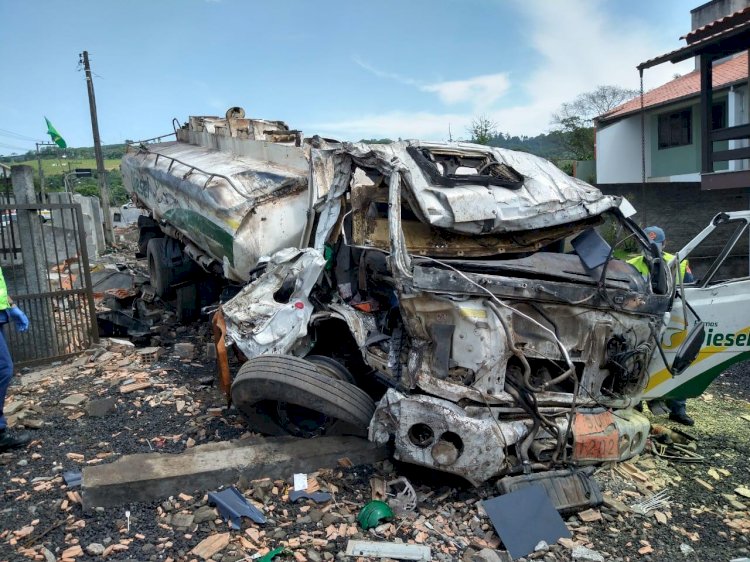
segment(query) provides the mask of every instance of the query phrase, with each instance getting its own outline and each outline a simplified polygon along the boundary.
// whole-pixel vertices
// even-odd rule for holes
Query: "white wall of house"
[[[747,86],[735,86],[730,89],[727,100],[727,112],[728,116],[727,123],[729,127],[743,124],[747,124],[750,120],[748,114]],[[746,170],[750,169],[750,161],[746,160],[737,160],[729,162],[729,170],[732,171]],[[749,147],[750,143],[747,139],[729,141],[728,146],[729,149]]]
[[[599,128],[596,132],[596,171],[597,183],[637,183],[641,181],[642,174],[641,165],[641,123],[640,114],[636,114]],[[650,141],[648,133],[646,139],[646,163],[647,175],[650,169]],[[648,117],[647,115],[646,131],[648,131]]]

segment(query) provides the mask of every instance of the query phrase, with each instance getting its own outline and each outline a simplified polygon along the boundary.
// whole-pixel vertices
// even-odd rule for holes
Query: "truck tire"
[[[152,218],[147,216],[142,215],[138,217],[139,236],[138,247],[139,249],[136,255],[137,258],[147,257],[147,252],[148,244],[151,239],[164,237],[164,233],[160,229],[159,223]]]
[[[350,383],[323,373],[331,370],[327,368],[319,370],[313,362],[290,355],[264,355],[249,360],[242,365],[231,387],[231,395],[233,404],[251,420],[257,415],[256,404],[265,401],[285,406],[294,405],[294,410],[281,409],[276,412],[292,411],[290,417],[281,416],[274,421],[291,434],[303,437],[311,437],[325,433],[338,420],[360,429],[368,426],[376,408],[373,400],[362,390]],[[307,414],[310,419],[304,419]]]
[[[171,295],[173,279],[173,267],[167,262],[166,251],[167,238],[153,238],[148,241],[147,252],[148,264],[150,283],[159,297],[163,299]]]

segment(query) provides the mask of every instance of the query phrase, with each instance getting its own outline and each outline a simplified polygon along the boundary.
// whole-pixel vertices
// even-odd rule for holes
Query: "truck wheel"
[[[168,262],[166,256],[166,250],[167,238],[153,238],[148,242],[147,251],[148,263],[150,282],[156,293],[161,298],[165,298],[171,295],[171,286],[173,282],[173,274],[172,267]]]
[[[159,223],[152,218],[147,216],[142,215],[138,217],[139,236],[138,247],[139,249],[136,255],[137,258],[147,257],[147,252],[148,244],[151,239],[165,237],[159,226]]]
[[[328,432],[338,420],[359,428],[367,428],[374,413],[375,403],[366,393],[351,383],[339,379],[335,372],[341,369],[346,370],[341,366],[334,367],[329,363],[319,369],[314,362],[288,355],[265,355],[248,360],[243,364],[231,387],[232,403],[251,420],[257,416],[256,404],[263,402],[275,404],[276,408],[266,408],[266,412],[275,418],[274,422],[291,434],[300,437],[313,437]]]

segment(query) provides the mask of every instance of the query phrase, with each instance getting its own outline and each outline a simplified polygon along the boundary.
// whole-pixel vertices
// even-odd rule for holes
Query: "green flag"
[[[56,144],[61,148],[66,148],[67,146],[65,141],[56,130],[49,120],[45,117],[46,122],[48,130],[47,132],[50,136],[52,141]]]

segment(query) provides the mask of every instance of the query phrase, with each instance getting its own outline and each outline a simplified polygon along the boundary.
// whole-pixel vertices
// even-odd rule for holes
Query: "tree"
[[[637,91],[610,85],[601,85],[592,91],[580,94],[573,101],[562,104],[557,112],[552,116],[553,131],[559,138],[571,158],[578,160],[586,160],[593,159],[595,138],[594,125],[594,119],[598,116],[604,114],[637,95]]]
[[[474,118],[470,126],[467,130],[471,137],[471,142],[479,144],[488,145],[493,138],[497,136],[497,124],[491,120],[485,115],[481,115]]]

